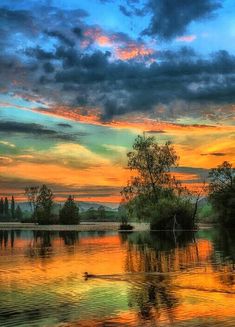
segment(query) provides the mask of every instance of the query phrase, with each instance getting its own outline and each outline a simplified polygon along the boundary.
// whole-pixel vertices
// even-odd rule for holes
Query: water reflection
[[[234,304],[235,289],[234,280],[234,232],[221,230],[212,230],[195,233],[127,233],[119,234],[112,232],[88,232],[64,231],[60,232],[42,231],[0,231],[0,326],[49,326],[178,326],[203,326],[214,325],[226,327],[233,326],[235,313]],[[98,277],[85,282],[82,276],[85,271],[94,274]]]

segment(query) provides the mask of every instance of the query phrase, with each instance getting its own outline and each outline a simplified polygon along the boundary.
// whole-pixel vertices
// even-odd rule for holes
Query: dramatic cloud
[[[213,16],[217,9],[221,8],[222,4],[222,0],[198,0],[194,1],[188,0],[148,0],[146,6],[150,10],[151,18],[150,24],[147,29],[143,32],[148,35],[154,36],[158,36],[163,39],[169,40],[178,36],[184,35],[190,23],[204,19],[209,18]]]
[[[49,129],[39,124],[33,123],[24,123],[8,121],[1,121],[0,124],[0,134],[3,133],[16,133],[31,134],[35,136],[45,137],[49,137],[53,139],[58,139],[70,141],[68,140],[74,140],[74,137],[71,135],[60,133],[54,130]]]

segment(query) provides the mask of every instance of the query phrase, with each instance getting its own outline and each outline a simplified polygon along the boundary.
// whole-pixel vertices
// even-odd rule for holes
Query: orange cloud
[[[87,29],[84,33],[85,36],[92,39],[95,42],[101,47],[109,47],[113,49],[116,58],[123,60],[129,60],[138,57],[148,56],[154,53],[154,50],[143,43],[137,42],[128,38],[127,36],[123,34],[107,33],[99,27],[92,27]]]
[[[129,60],[138,57],[148,56],[152,54],[153,54],[153,50],[149,48],[147,48],[143,45],[139,45],[134,43],[133,44],[129,44],[125,47],[116,49],[116,56],[122,60]]]

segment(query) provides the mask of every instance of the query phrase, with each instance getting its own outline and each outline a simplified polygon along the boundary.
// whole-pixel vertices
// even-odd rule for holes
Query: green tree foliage
[[[209,198],[211,202],[213,207],[215,208],[218,213],[219,217],[219,222],[226,226],[235,226],[235,170],[229,162],[225,161],[220,165],[216,168],[211,169],[209,176],[210,181],[209,186]]]
[[[59,220],[61,224],[79,224],[80,220],[79,212],[79,208],[75,202],[74,199],[74,197],[70,195],[64,205],[60,211]]]
[[[122,192],[123,197],[126,203],[126,207],[129,212],[129,216],[135,216],[140,219],[148,219],[151,223],[152,228],[157,229],[178,227],[181,228],[191,228],[194,226],[193,215],[193,207],[186,198],[187,190],[181,186],[181,183],[175,179],[171,172],[172,168],[176,167],[179,159],[172,145],[168,141],[163,145],[159,145],[153,137],[138,136],[134,142],[132,151],[127,154],[128,158],[128,168],[132,171],[134,171],[134,175]]]
[[[53,222],[52,210],[53,204],[53,200],[54,196],[52,190],[45,185],[42,185],[42,186],[39,190],[36,200],[35,217],[38,223],[41,224],[49,224]]]

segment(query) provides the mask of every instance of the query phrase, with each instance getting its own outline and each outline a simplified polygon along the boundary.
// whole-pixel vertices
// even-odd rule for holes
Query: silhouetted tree
[[[52,219],[52,212],[53,200],[54,196],[51,189],[46,186],[47,185],[42,185],[42,186],[39,191],[38,195],[36,199],[36,204],[35,215],[37,220],[39,224],[50,224]]]
[[[79,213],[79,208],[75,202],[74,199],[74,197],[70,195],[64,204],[64,205],[60,211],[59,219],[61,224],[78,224],[80,220]]]
[[[4,201],[2,197],[0,200],[0,215],[3,215],[4,213]]]
[[[9,215],[9,206],[8,199],[9,198],[5,197],[4,204],[4,213],[5,217],[8,217]]]
[[[213,207],[217,210],[219,216],[219,220],[221,224],[228,226],[235,226],[235,168],[233,168],[231,163],[225,161],[220,165],[216,168],[211,169],[209,173],[210,182],[209,185],[209,198],[211,202]]]
[[[15,203],[14,196],[12,196],[11,203],[11,218],[13,218],[14,220],[15,216]]]

